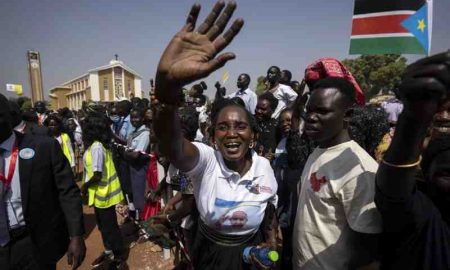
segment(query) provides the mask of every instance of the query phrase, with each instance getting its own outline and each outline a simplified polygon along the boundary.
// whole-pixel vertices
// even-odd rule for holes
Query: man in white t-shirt
[[[305,127],[304,132],[320,146],[309,156],[302,174],[297,212],[294,228],[293,249],[293,269],[355,269],[359,267],[368,265],[373,262],[377,246],[378,235],[381,231],[381,219],[373,201],[375,190],[375,175],[378,165],[357,143],[351,140],[347,131],[347,127],[352,107],[355,102],[355,93],[352,84],[341,78],[326,78],[316,83],[306,107]]]
[[[268,69],[266,78],[269,84],[267,91],[271,93],[279,100],[278,105],[276,109],[272,115],[272,119],[273,118],[277,119],[281,111],[288,106],[293,102],[294,102],[298,95],[290,86],[279,83],[281,75],[280,67],[273,66]]]

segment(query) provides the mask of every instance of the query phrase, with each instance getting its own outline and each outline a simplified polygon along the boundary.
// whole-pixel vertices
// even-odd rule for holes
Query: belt
[[[256,233],[241,235],[234,235],[224,234],[213,229],[209,227],[199,218],[199,222],[198,228],[200,233],[208,239],[216,244],[223,246],[239,246],[244,244],[251,240],[255,235]]]
[[[29,231],[27,227],[26,226],[23,226],[9,230],[10,237],[11,241],[14,241],[19,240],[24,237],[28,235],[29,235]]]

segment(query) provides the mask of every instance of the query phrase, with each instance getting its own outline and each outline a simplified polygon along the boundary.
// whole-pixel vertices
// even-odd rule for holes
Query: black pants
[[[94,207],[95,214],[98,227],[101,233],[103,242],[105,249],[114,251],[113,252],[116,258],[124,255],[124,247],[123,240],[120,229],[118,225],[116,215],[115,206],[107,208],[100,208]]]
[[[18,239],[12,240],[9,244],[4,247],[0,247],[0,269],[3,270],[52,270],[56,269],[56,263],[49,264],[39,261],[39,256],[36,252],[36,250],[30,236],[26,235]]]

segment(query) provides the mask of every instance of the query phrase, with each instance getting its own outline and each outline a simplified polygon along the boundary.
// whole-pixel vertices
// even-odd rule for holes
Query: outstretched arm
[[[430,125],[433,117],[442,103],[450,98],[449,94],[450,86],[450,51],[419,60],[408,67],[403,77],[400,92],[401,98],[404,103],[404,109],[398,120],[396,130],[392,142],[385,155],[377,173],[377,185],[380,191],[385,195],[393,198],[405,199],[411,195],[415,187],[415,168],[414,164],[418,162],[422,150],[421,146],[426,134],[427,129]]]
[[[161,104],[155,115],[154,122],[155,133],[160,141],[162,153],[168,157],[173,165],[183,171],[190,171],[198,161],[198,151],[192,143],[183,138],[177,109],[182,97],[182,87],[196,80],[203,78],[223,66],[228,61],[235,58],[234,53],[225,53],[218,55],[232,40],[238,33],[243,25],[243,19],[236,20],[224,34],[220,35],[224,30],[236,7],[236,2],[231,2],[225,7],[224,1],[218,1],[213,9],[202,24],[194,31],[201,5],[193,5],[187,19],[186,23],[179,32],[175,35],[166,48],[160,60],[156,75],[156,96]]]

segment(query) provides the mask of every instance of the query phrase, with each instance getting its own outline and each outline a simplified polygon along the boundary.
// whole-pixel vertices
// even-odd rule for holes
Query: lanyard
[[[0,172],[0,181],[2,181],[5,188],[9,187],[9,186],[11,183],[14,173],[16,165],[18,152],[18,144],[17,139],[14,144],[14,145],[11,157],[10,156],[10,161],[8,173],[7,177],[6,179],[4,174],[3,176]]]

